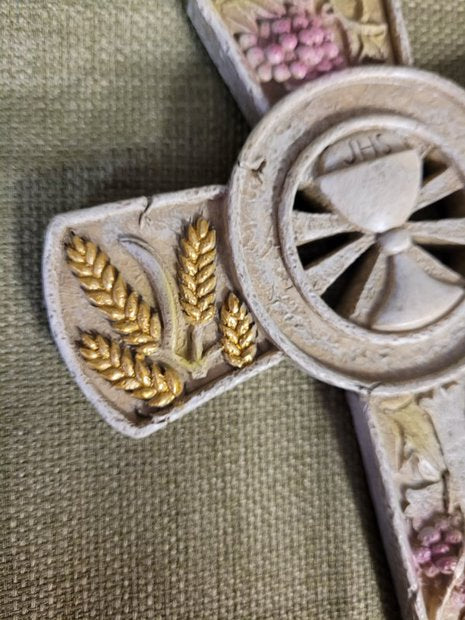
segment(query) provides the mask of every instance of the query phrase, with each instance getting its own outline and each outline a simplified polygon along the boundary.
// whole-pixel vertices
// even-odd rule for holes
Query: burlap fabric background
[[[211,403],[164,431],[138,443],[117,434],[102,421],[71,380],[48,333],[41,292],[40,266],[43,231],[53,214],[117,199],[226,181],[233,162],[248,132],[247,126],[187,20],[181,0],[43,1],[4,0],[0,5],[0,33],[1,245],[0,322],[2,343],[0,359],[2,466],[0,613],[1,619],[249,619],[395,619],[398,611],[368,494],[356,441],[342,393],[313,381],[287,362]],[[404,5],[418,64],[465,82],[465,8],[462,1],[416,0]]]

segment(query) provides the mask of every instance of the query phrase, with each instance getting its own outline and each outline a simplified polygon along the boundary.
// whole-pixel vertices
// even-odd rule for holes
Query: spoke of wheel
[[[445,265],[421,247],[414,245],[406,253],[418,263],[428,274],[442,281],[455,284],[463,284],[463,277]]]
[[[390,256],[389,265],[389,282],[386,293],[383,297],[379,307],[372,318],[371,327],[381,331],[401,331],[420,328],[432,323],[439,317],[443,316],[463,298],[463,290],[462,286],[448,282],[433,276],[409,254],[404,252]]]
[[[406,223],[406,228],[411,234],[414,240],[418,243],[445,245],[465,245],[465,218],[452,218],[435,221],[414,221]]]
[[[375,242],[375,236],[366,234],[360,238],[344,246],[340,249],[325,257],[315,264],[310,265],[306,270],[307,279],[314,291],[318,294],[323,294],[329,287],[333,283],[346,271],[348,267],[352,264]]]
[[[378,253],[372,265],[355,305],[354,309],[350,315],[351,320],[362,325],[367,325],[375,308],[379,303],[381,296],[384,295],[388,276],[388,257],[382,253]]]
[[[294,211],[292,216],[295,243],[298,247],[309,242],[346,232],[351,232],[356,230],[349,222],[345,222],[339,215],[331,213],[311,213],[300,211]]]
[[[464,183],[457,173],[451,168],[447,168],[446,170],[436,175],[429,180],[427,180],[420,191],[416,205],[413,211],[413,213],[456,192],[464,188]]]

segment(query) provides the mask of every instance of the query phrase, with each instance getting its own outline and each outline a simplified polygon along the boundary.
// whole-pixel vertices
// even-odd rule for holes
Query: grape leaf
[[[285,12],[285,5],[284,0],[226,0],[221,3],[216,4],[231,31],[235,34],[242,32],[257,32],[257,20],[262,19],[269,19],[278,16],[282,16]]]
[[[404,511],[406,516],[412,520],[413,527],[417,530],[421,528],[422,524],[430,519],[432,515],[443,512],[444,504],[444,486],[442,480],[419,489],[406,489],[405,496],[408,504]]]

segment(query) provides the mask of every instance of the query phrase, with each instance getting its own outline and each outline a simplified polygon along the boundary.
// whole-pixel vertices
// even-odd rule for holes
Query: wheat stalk
[[[111,322],[114,329],[121,334],[125,343],[136,347],[139,355],[151,355],[158,349],[161,335],[161,325],[158,313],[140,297],[138,293],[130,289],[122,277],[110,262],[108,256],[93,243],[85,240],[76,235],[72,235],[70,244],[66,248],[69,266],[78,279],[90,302],[106,315]]]
[[[205,219],[199,218],[194,226],[189,224],[186,236],[181,241],[181,251],[179,255],[178,277],[180,290],[180,302],[188,322],[193,326],[205,325],[213,319],[215,314],[216,262],[216,232]]]
[[[231,291],[223,304],[221,310],[221,320],[220,327],[222,334],[222,344],[225,357],[229,364],[235,367],[240,368],[251,364],[255,358],[257,351],[256,341],[257,339],[257,330],[252,317],[245,304],[240,302],[239,298]]]
[[[183,385],[178,373],[172,368],[163,369],[155,363],[149,365],[146,359],[134,354],[129,347],[122,347],[117,341],[109,340],[98,334],[94,335],[85,332],[81,337],[80,353],[90,367],[95,370],[115,387],[130,393],[135,398],[147,401],[149,406],[161,408],[170,404],[182,393]]]

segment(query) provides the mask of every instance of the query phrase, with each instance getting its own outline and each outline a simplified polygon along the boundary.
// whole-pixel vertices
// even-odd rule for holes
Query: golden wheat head
[[[85,332],[81,337],[80,354],[86,360],[87,364],[115,387],[130,393],[135,398],[147,401],[149,406],[159,408],[164,407],[172,403],[183,392],[183,384],[177,372],[171,368],[163,369],[155,363],[150,364],[144,359],[134,354],[129,347],[122,347],[118,342],[109,340],[100,335],[93,335]]]
[[[256,357],[257,349],[256,343],[257,337],[257,330],[252,317],[245,304],[240,302],[238,297],[234,293],[230,292],[221,309],[221,318],[220,327],[222,334],[222,344],[225,357],[229,364],[237,368],[241,368],[251,364]]]
[[[151,355],[159,346],[161,334],[161,325],[158,313],[143,300],[137,292],[130,290],[128,286],[122,277],[110,262],[108,256],[93,243],[85,240],[76,235],[72,235],[70,243],[66,248],[68,263],[71,269],[78,279],[89,301],[103,312],[111,322],[114,329],[122,336],[125,343],[136,347],[139,355]]]
[[[181,250],[179,256],[178,276],[180,291],[180,302],[188,322],[193,325],[202,325],[208,323],[213,319],[215,314],[216,264],[216,232],[205,219],[200,218],[194,225],[189,225],[185,238],[181,240]]]

